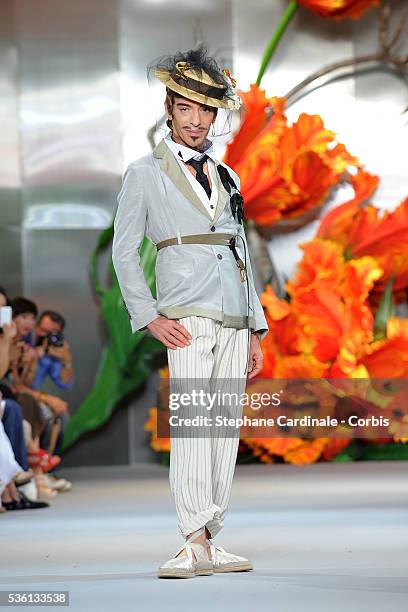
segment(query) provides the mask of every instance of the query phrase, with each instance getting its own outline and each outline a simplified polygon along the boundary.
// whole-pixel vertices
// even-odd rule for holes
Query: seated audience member
[[[17,329],[15,323],[12,321],[11,325],[5,324],[0,327],[0,381],[2,380],[9,368],[11,344],[13,339],[17,334]],[[0,308],[10,305],[7,295],[3,287],[0,286]],[[0,392],[2,391],[2,387],[0,385]]]
[[[59,398],[30,389],[27,385],[32,377],[33,368],[32,364],[37,362],[36,350],[20,339],[34,327],[37,311],[34,303],[24,298],[17,298],[11,302],[13,309],[13,324],[17,332],[10,342],[10,366],[0,388],[7,399],[14,400],[20,405],[24,419],[24,423],[29,429],[26,439],[29,466],[33,468],[38,491],[41,495],[51,497],[55,496],[54,488],[57,483],[60,490],[69,490],[71,484],[61,479],[54,479],[52,475],[45,477],[45,473],[51,470],[60,463],[61,457],[45,451],[40,446],[40,439],[50,415],[53,420],[67,411],[67,404]]]
[[[17,297],[10,302],[13,309],[13,319],[17,328],[17,336],[12,345],[11,361],[12,383],[12,388],[17,395],[19,403],[28,402],[23,396],[30,396],[45,406],[43,413],[45,420],[54,416],[60,416],[67,413],[68,409],[67,402],[56,396],[32,388],[31,385],[36,375],[38,360],[37,350],[22,338],[26,337],[34,330],[37,313],[37,306],[31,301],[22,297]]]
[[[72,357],[69,345],[63,334],[66,323],[64,317],[60,314],[51,310],[42,311],[35,328],[25,339],[31,346],[36,347],[38,362],[37,371],[31,386],[31,388],[39,389],[47,375],[51,378],[55,385],[63,389],[71,389],[74,383],[74,374],[72,361]]]
[[[35,473],[35,487],[29,491],[36,497],[52,498],[60,491],[69,491],[72,487],[71,483],[63,479],[47,473],[61,462],[61,457],[45,452],[40,446],[40,438],[47,422],[44,410],[47,406],[39,404],[33,396],[26,393],[15,393],[22,377],[27,380],[27,374],[30,370],[30,361],[33,357],[21,341],[21,336],[31,329],[35,322],[36,308],[34,303],[19,297],[15,302],[16,310],[13,314],[13,320],[11,326],[3,325],[4,329],[0,331],[0,391],[6,399],[3,403],[3,423],[17,461],[26,470],[28,463],[34,469],[26,472],[21,472],[13,479],[17,486],[21,486],[27,478]],[[4,289],[0,287],[0,305],[13,305],[8,298]],[[49,402],[58,409],[60,400],[49,395]],[[13,359],[9,358],[14,355]]]
[[[0,307],[7,306],[11,305],[10,304],[10,301],[8,297],[7,293],[3,286],[0,286]]]
[[[27,458],[27,450],[24,438],[21,407],[15,401],[4,399],[0,390],[0,511],[47,507],[48,503],[35,501],[28,498],[23,491],[19,491],[17,487],[28,483],[34,473],[29,469]],[[14,322],[10,325],[5,323],[1,326],[0,341],[0,380],[8,370],[11,341],[17,332]]]
[[[21,465],[24,471],[32,473],[29,467],[28,458],[27,447],[25,442],[23,420],[23,415],[21,406],[15,401],[11,399],[4,399],[4,409],[2,419],[4,430],[11,444],[16,461]]]
[[[21,408],[15,400],[3,398],[3,385],[0,389],[1,414],[4,430],[11,444],[15,458],[24,471],[29,472],[29,467],[27,457],[27,449],[25,444],[23,428],[23,417]],[[0,381],[9,369],[10,357],[10,350],[12,339],[17,335],[17,329],[13,320],[11,324],[4,324],[0,326]],[[8,300],[4,289],[0,286],[0,307],[7,305]]]
[[[4,430],[10,441],[15,456],[18,463],[22,466],[23,470],[28,472],[29,468],[27,457],[27,449],[25,445],[23,429],[23,417],[21,408],[15,400],[3,398],[3,384],[0,388],[0,400],[2,403],[2,419]],[[17,333],[16,325],[13,321],[10,325],[5,323],[0,328],[0,381],[9,369],[10,357],[10,347],[13,339]],[[4,289],[0,287],[0,295],[5,296]],[[0,307],[4,304],[0,300]]]
[[[11,361],[16,368],[16,372],[12,374],[17,378],[19,382],[30,385],[36,374],[38,358],[35,350],[29,343],[24,340],[24,336],[26,336],[34,329],[37,312],[37,308],[34,302],[23,297],[19,297],[11,300],[10,304],[13,312],[13,320],[17,329],[17,334],[12,343],[11,348]]]
[[[66,322],[61,314],[52,310],[46,310],[41,313],[35,329],[24,339],[36,348],[38,359],[37,373],[31,384],[31,388],[39,389],[46,377],[50,378],[57,387],[64,389],[71,389],[75,381],[72,360],[69,344],[63,334]],[[53,422],[50,418],[46,428],[41,436],[41,442],[43,446],[48,448],[49,452],[61,455],[62,435],[70,415],[66,413],[56,417]]]
[[[43,508],[49,506],[48,502],[32,500],[27,497],[25,493],[17,488],[15,478],[22,473],[22,468],[16,460],[9,440],[4,430],[1,418],[0,420],[0,492],[1,496],[0,507],[0,512],[4,512],[4,510],[17,510]],[[0,402],[0,411],[3,405]]]
[[[17,333],[17,329],[13,321],[10,325],[5,324],[4,327],[0,327],[0,381],[8,370],[10,357],[10,350],[11,342]],[[10,306],[10,301],[4,288],[0,285],[0,308],[6,306]]]
[[[50,378],[57,387],[64,389],[71,389],[74,383],[74,373],[72,363],[72,357],[69,345],[63,333],[67,322],[60,313],[50,310],[45,310],[41,314],[34,329],[21,338],[36,350],[38,360],[35,377],[27,381],[32,389],[39,390],[46,377]],[[52,413],[48,410],[47,426],[41,435],[41,443],[51,453],[61,454],[62,434],[69,416],[68,412],[53,417]]]

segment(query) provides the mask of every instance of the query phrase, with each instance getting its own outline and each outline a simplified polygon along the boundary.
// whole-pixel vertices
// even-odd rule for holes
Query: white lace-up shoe
[[[212,543],[210,539],[206,539],[210,546],[211,555],[213,567],[213,571],[216,573],[246,571],[254,569],[252,563],[244,557],[230,553],[220,546],[217,546]]]
[[[205,545],[190,541],[205,532],[205,526],[200,529],[194,532],[178,550],[172,558],[158,568],[158,578],[172,577],[179,578],[188,578],[203,575],[213,575],[213,565],[208,556]],[[185,548],[187,554],[177,557],[177,555]]]

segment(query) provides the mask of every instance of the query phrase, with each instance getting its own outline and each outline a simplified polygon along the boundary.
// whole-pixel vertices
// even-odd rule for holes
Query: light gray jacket
[[[171,151],[163,139],[152,152],[129,164],[124,174],[122,186],[117,198],[118,206],[114,222],[114,235],[112,249],[112,259],[124,302],[129,314],[132,333],[143,329],[160,314],[172,319],[193,315],[209,317],[222,322],[225,327],[247,328],[247,283],[240,280],[240,274],[232,252],[227,245],[193,244],[178,244],[165,247],[157,251],[156,268],[157,300],[153,298],[145,279],[140,263],[139,250],[145,235],[155,244],[166,239],[184,235],[219,232],[240,235],[245,242],[246,260],[250,291],[249,321],[251,329],[259,331],[262,339],[269,330],[255,287],[244,228],[234,219],[229,202],[229,196],[217,173],[218,201],[213,220],[195,192]],[[245,253],[241,238],[236,238],[236,248],[241,259],[245,262]],[[223,164],[228,169],[239,189],[239,178],[231,168]]]

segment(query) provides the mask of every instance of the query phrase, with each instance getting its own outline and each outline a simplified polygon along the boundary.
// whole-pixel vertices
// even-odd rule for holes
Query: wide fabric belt
[[[247,276],[244,262],[240,259],[235,247],[236,236],[234,234],[220,233],[214,233],[210,234],[200,234],[180,236],[181,244],[201,244],[222,245],[229,246],[233,254],[240,272],[240,278],[241,282],[245,282],[247,280]],[[180,244],[180,240],[176,237],[161,241],[156,244],[157,251],[168,246]]]
[[[200,234],[179,236],[183,244],[201,244],[224,245],[228,246],[234,243],[235,235],[231,234],[223,233],[213,233],[209,234]],[[167,246],[179,244],[178,237],[164,240],[156,244],[157,250],[159,250]],[[230,239],[234,239],[233,241]]]

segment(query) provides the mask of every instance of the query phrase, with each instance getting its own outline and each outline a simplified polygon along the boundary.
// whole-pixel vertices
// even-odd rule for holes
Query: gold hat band
[[[211,98],[215,98],[221,100],[227,90],[227,86],[219,86],[219,87],[206,84],[200,81],[198,81],[189,77],[183,76],[176,74],[172,74],[172,79],[177,83],[195,92]]]

